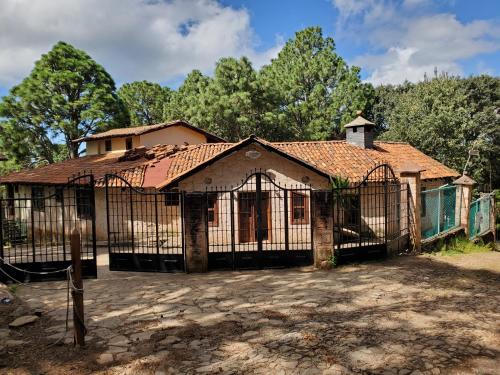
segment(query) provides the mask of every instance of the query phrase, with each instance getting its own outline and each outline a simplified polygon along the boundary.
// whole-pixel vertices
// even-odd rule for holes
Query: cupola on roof
[[[376,125],[372,122],[362,117],[362,111],[358,111],[356,112],[357,116],[354,120],[344,126],[346,128],[361,126],[374,126]]]

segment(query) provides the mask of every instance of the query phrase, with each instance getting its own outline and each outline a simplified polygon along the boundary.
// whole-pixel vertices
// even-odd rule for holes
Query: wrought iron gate
[[[386,164],[375,166],[360,182],[352,183],[345,182],[346,186],[338,186],[333,189],[334,207],[334,234],[335,252],[340,257],[370,254],[385,255],[388,251],[392,253],[407,247],[409,232],[409,205],[408,186],[397,179],[392,168]]]
[[[106,174],[105,179],[106,211],[110,270],[167,272],[184,271],[185,267],[183,224],[183,194],[179,192],[160,192],[153,190],[136,189],[127,181],[118,175]]]
[[[206,192],[206,213],[208,248],[208,269],[242,269],[265,268],[308,265],[313,263],[313,241],[311,219],[311,188],[305,185],[283,187],[274,182],[273,176],[259,171],[247,176],[240,185],[234,188],[215,188]]]
[[[66,278],[65,273],[51,274],[50,272],[68,267],[71,262],[70,237],[71,231],[75,228],[79,229],[81,236],[81,252],[83,273],[85,277],[97,277],[96,258],[95,199],[94,180],[93,175],[86,174],[72,179],[65,185],[51,186],[8,185],[6,198],[0,198],[0,257],[17,268],[33,272],[48,272],[44,275],[27,274],[6,265],[1,268],[18,280],[29,279],[33,281],[43,279]]]

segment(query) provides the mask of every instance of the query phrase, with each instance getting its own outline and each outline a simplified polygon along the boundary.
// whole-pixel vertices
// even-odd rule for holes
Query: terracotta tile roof
[[[118,137],[141,135],[169,127],[180,126],[186,127],[202,134],[206,136],[209,142],[226,142],[225,140],[200,128],[196,127],[185,121],[181,120],[176,120],[174,121],[151,125],[147,125],[131,127],[119,128],[112,129],[107,131],[98,133],[85,137],[73,140],[74,143],[96,140],[108,139]]]
[[[339,175],[353,180],[362,178],[375,164],[388,163],[396,170],[409,163],[418,165],[423,170],[422,179],[428,179],[460,176],[457,172],[419,151],[407,143],[393,142],[375,142],[375,149],[364,149],[350,144],[345,141],[320,141],[318,142],[298,142],[272,143],[277,147],[322,169],[333,175]]]
[[[422,179],[430,179],[450,177],[456,177],[460,176],[460,173],[448,167],[429,156],[423,153],[407,143],[397,142],[375,142],[375,150],[367,150],[373,158],[377,158],[381,162],[387,162],[396,170],[400,169],[406,164],[412,164],[417,165],[424,170],[421,174]]]
[[[340,175],[353,181],[359,180],[374,166],[381,163],[389,163],[396,171],[407,164],[414,164],[423,169],[422,178],[427,179],[451,177],[459,177],[458,173],[405,143],[385,142],[375,142],[375,149],[365,149],[340,141],[298,142],[283,142],[273,143],[254,138],[237,143],[214,143],[182,146],[164,145],[156,146],[151,149],[139,148],[124,153],[89,156],[58,163],[35,169],[12,173],[0,179],[0,183],[63,184],[74,175],[85,171],[93,173],[98,181],[98,186],[103,186],[103,178],[106,173],[114,173],[128,181],[135,187],[152,187],[165,186],[197,168],[201,168],[206,163],[213,161],[241,145],[255,140],[265,146],[290,156],[307,167],[316,169],[320,173],[328,175]],[[121,186],[119,179],[114,179],[113,184]]]
[[[361,180],[371,168],[379,164],[388,163],[395,169],[408,163],[415,163],[423,169],[422,178],[427,179],[453,177],[458,177],[458,173],[419,151],[407,143],[389,142],[375,142],[375,149],[364,149],[350,144],[345,141],[281,142],[268,142],[257,138],[260,143],[276,149],[304,162],[309,166],[315,168],[320,172],[330,175],[339,175],[352,181]],[[242,142],[230,144],[207,144],[199,145],[172,156],[164,182],[154,186],[161,187],[166,186],[196,168],[215,159],[225,151],[238,147]]]
[[[119,161],[124,153],[113,153],[110,154],[86,156],[75,159],[70,159],[63,162],[51,164],[42,167],[31,169],[27,169],[17,172],[13,172],[5,176],[0,177],[0,183],[10,183],[56,185],[67,183],[69,179],[79,174],[90,173],[94,174],[95,178],[99,178],[112,171],[121,171],[137,167],[144,163],[144,159]]]

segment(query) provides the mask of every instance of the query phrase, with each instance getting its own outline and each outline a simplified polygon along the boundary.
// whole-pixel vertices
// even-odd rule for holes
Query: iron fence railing
[[[421,194],[421,224],[422,230],[421,234],[423,240],[430,238],[442,233],[452,230],[460,225],[460,200],[457,200],[457,191],[456,186],[451,185],[447,185],[438,188],[424,191]]]
[[[487,194],[471,203],[469,215],[469,238],[473,239],[488,232],[488,231],[493,229],[491,223],[492,211],[494,208],[492,195]]]

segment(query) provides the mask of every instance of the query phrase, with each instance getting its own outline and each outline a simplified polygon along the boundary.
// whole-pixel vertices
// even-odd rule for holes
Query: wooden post
[[[74,341],[77,346],[85,346],[85,333],[84,316],[83,293],[82,271],[81,264],[81,248],[80,233],[78,229],[74,228],[71,233],[71,242],[72,276],[74,288],[72,286],[73,312]]]

